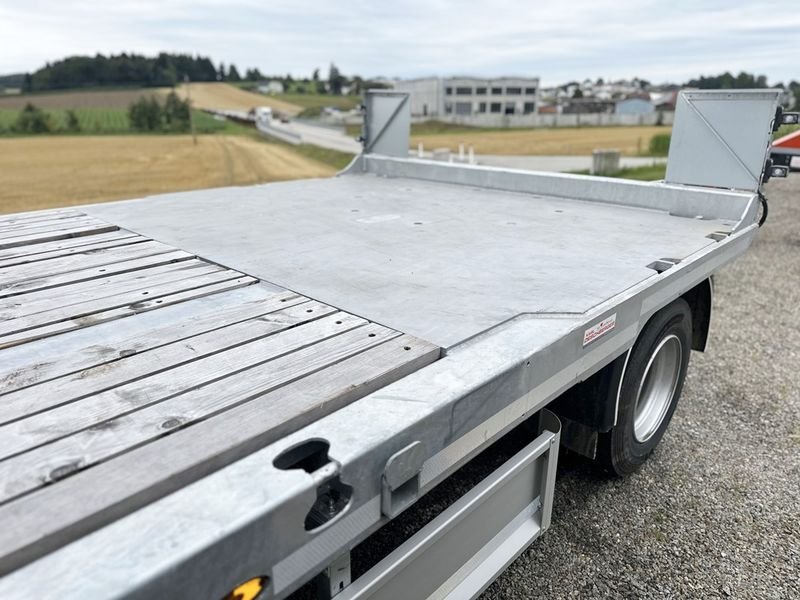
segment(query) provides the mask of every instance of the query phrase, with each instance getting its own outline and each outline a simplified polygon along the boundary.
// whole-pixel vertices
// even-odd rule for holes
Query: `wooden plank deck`
[[[279,290],[248,275],[69,210],[0,218],[0,523],[0,576],[179,488],[437,359],[441,350],[434,345],[287,290]],[[239,300],[246,286],[258,292]],[[164,319],[148,316],[155,312],[171,315]]]

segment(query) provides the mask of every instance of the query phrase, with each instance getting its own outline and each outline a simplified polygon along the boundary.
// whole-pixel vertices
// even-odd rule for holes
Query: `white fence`
[[[612,114],[598,113],[576,114],[539,114],[517,115],[482,114],[469,116],[455,115],[449,115],[434,117],[412,117],[412,122],[416,123],[433,120],[474,127],[515,128],[537,128],[599,126],[639,126],[646,125],[651,126],[660,125],[671,126],[674,118],[674,111],[665,111],[656,113],[642,114]],[[335,119],[329,118],[324,121],[329,124],[345,124],[352,125],[361,123],[362,117],[358,115],[347,115]]]
[[[614,114],[598,113],[576,114],[539,114],[517,115],[481,114],[471,116],[449,115],[439,117],[437,119],[445,122],[470,126],[508,128],[537,128],[560,127],[599,126],[611,126],[672,125],[675,112],[669,111],[642,114]]]

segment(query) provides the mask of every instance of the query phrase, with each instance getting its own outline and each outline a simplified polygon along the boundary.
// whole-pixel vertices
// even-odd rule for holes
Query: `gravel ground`
[[[602,479],[582,460],[561,460],[551,529],[528,549],[486,592],[484,598],[572,598],[618,597],[659,598],[800,598],[800,291],[800,173],[786,180],[774,180],[764,190],[770,199],[769,220],[748,253],[717,275],[711,346],[705,354],[694,353],[681,400],[668,432],[646,465],[633,476],[620,480]]]

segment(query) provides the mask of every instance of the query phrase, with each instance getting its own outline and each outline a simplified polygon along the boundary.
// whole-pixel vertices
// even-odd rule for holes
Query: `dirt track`
[[[233,185],[243,185],[280,180],[328,176],[334,173],[333,168],[301,156],[282,146],[260,142],[247,136],[198,136],[198,145],[194,147],[190,136],[93,136],[22,138],[0,139],[0,213],[4,213],[135,197],[175,191]]]

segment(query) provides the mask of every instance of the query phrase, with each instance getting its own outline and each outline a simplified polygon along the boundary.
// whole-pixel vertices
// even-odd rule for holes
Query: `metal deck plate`
[[[661,211],[398,178],[363,175],[255,186],[201,191],[87,207],[89,213],[292,290],[448,348],[521,313],[582,313],[657,273],[646,266],[660,259],[682,259],[714,242],[705,236],[715,231],[730,231],[730,223],[671,216]]]

